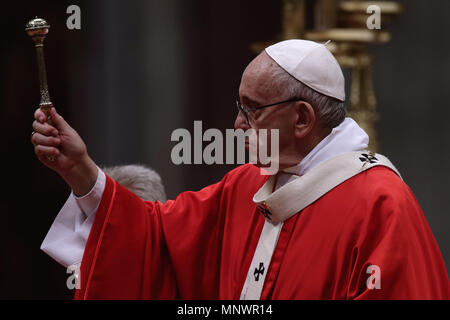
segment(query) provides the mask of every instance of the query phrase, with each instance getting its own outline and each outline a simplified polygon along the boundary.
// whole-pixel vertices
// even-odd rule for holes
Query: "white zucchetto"
[[[345,101],[345,80],[341,69],[338,63],[332,54],[324,44],[320,44],[312,41],[295,39],[280,42],[266,48],[265,51],[277,64],[292,76],[309,87],[325,95],[336,98],[341,101]]]

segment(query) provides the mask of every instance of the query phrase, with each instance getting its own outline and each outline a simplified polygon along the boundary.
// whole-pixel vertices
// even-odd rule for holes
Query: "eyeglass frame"
[[[236,99],[236,105],[238,109],[238,112],[241,112],[244,116],[247,125],[250,125],[249,116],[249,112],[258,110],[274,106],[290,102],[302,101],[306,101],[305,99],[301,98],[290,98],[290,99],[279,102],[266,105],[258,107],[253,107],[250,109],[246,110],[244,106],[242,104],[239,99]]]

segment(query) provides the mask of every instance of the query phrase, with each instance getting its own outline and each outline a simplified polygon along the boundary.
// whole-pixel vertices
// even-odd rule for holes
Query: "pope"
[[[245,164],[227,173],[220,181],[197,192],[184,192],[174,199],[163,202],[145,201],[104,173],[89,156],[81,138],[55,110],[51,110],[53,125],[46,123],[44,114],[38,109],[35,113],[32,141],[39,160],[58,173],[72,189],[71,195],[59,213],[40,248],[64,266],[81,263],[81,284],[75,295],[75,299],[450,299],[450,282],[440,251],[421,209],[414,196],[393,164],[385,156],[367,151],[369,137],[351,118],[346,117],[344,76],[337,62],[325,45],[309,41],[293,39],[277,43],[265,49],[247,67],[243,73],[239,90],[238,113],[234,125],[236,129],[279,130],[279,170],[271,176],[261,175],[259,164]]]

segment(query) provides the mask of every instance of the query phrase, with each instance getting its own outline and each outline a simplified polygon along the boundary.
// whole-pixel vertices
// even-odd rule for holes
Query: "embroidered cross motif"
[[[367,153],[362,153],[360,158],[359,156],[359,159],[362,163],[363,161],[363,167],[368,163],[372,164],[378,162],[378,160],[375,156],[375,153],[374,153],[370,151]]]
[[[259,211],[260,210],[264,217],[268,219],[268,220],[272,220],[271,217],[272,213],[269,210],[266,204],[264,202],[263,204],[258,206]]]
[[[259,281],[259,276],[264,274],[265,268],[263,263],[261,262],[260,261],[259,268],[260,269],[256,268],[255,269],[254,271],[255,281]]]

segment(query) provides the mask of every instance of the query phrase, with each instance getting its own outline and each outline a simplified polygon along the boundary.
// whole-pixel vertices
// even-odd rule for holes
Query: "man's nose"
[[[245,117],[242,113],[243,112],[239,112],[236,117],[234,125],[235,130],[240,129],[241,129],[244,131],[245,131],[251,127],[247,124]]]

